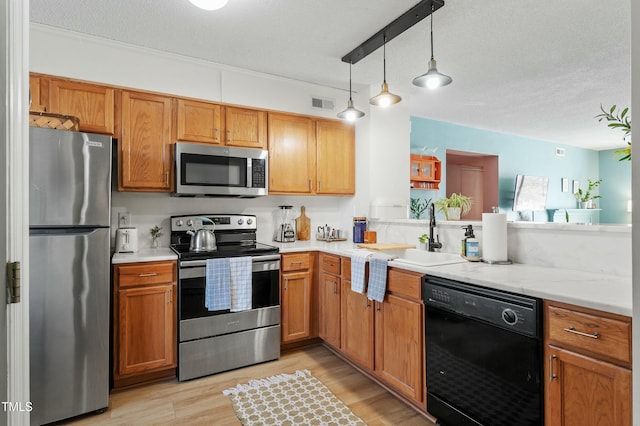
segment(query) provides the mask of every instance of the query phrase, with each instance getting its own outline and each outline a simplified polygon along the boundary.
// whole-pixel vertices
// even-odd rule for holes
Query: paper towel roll
[[[506,214],[492,213],[482,213],[482,257],[484,261],[493,262],[508,261],[507,246],[507,231]]]

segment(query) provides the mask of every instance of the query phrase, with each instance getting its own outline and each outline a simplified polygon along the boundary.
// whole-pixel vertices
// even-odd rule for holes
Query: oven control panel
[[[219,231],[250,230],[255,231],[257,228],[257,223],[256,216],[252,215],[225,214],[208,214],[204,215],[195,215],[175,216],[171,217],[171,232],[184,232],[195,229],[209,229]]]

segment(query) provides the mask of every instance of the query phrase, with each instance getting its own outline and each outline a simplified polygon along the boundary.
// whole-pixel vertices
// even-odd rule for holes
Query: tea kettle
[[[190,244],[190,251],[197,252],[209,251],[213,251],[217,250],[216,242],[216,238],[213,229],[203,228],[196,230],[195,229],[187,231],[187,234],[191,235]],[[213,221],[212,221],[207,218],[200,218],[203,220],[209,221],[213,225],[214,225]]]

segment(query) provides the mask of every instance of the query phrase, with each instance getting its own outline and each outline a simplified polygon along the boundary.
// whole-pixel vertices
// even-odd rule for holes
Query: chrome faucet
[[[442,244],[439,240],[439,236],[436,235],[436,240],[434,240],[434,229],[436,226],[435,211],[435,207],[432,202],[429,206],[429,232],[428,251],[433,252],[437,249],[442,249]]]

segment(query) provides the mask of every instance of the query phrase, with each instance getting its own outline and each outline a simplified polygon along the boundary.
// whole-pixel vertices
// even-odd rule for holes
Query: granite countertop
[[[177,255],[169,248],[145,248],[133,253],[114,253],[112,259],[112,264],[145,262],[168,260],[177,260]]]
[[[632,288],[631,277],[592,273],[575,270],[521,264],[501,265],[470,262],[425,267],[391,260],[389,266],[496,289],[557,301],[628,316],[632,316]],[[267,242],[267,244],[277,246],[282,254],[307,251],[321,251],[342,256],[350,256],[357,252],[366,251],[350,241],[336,242],[326,242],[312,240],[290,243]],[[143,249],[136,253],[115,253],[112,260],[113,264],[177,259],[177,255],[169,247],[156,249]],[[390,257],[394,256],[394,251],[384,251]]]

